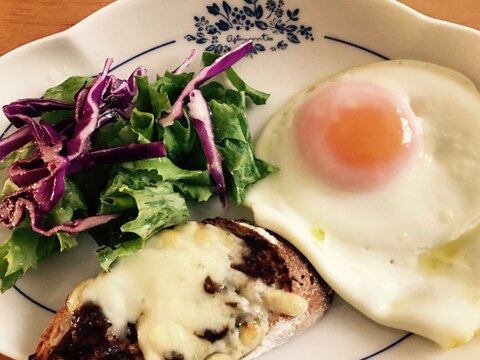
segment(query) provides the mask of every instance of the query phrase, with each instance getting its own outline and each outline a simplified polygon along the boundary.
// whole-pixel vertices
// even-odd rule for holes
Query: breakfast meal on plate
[[[480,184],[475,177],[480,169],[480,93],[468,78],[453,70],[433,64],[410,60],[384,61],[342,71],[299,94],[268,123],[254,147],[248,127],[247,104],[264,105],[269,95],[248,86],[231,67],[252,50],[252,40],[222,55],[203,53],[203,68],[196,73],[186,71],[195,56],[194,50],[179,67],[150,82],[143,67],[138,67],[126,81],[110,74],[112,59],[108,59],[102,72],[96,77],[72,77],[45,92],[44,97],[19,100],[2,107],[7,118],[17,130],[0,141],[0,165],[8,170],[0,206],[0,222],[13,232],[0,246],[0,291],[10,289],[23,274],[49,256],[77,246],[76,235],[87,231],[99,245],[98,256],[103,273],[78,285],[43,334],[32,359],[253,359],[316,323],[328,308],[334,291],[362,313],[381,324],[418,334],[446,348],[462,345],[480,333],[480,283],[479,248]],[[231,203],[252,208],[255,223],[217,218],[191,222],[188,203],[206,201],[216,193],[224,209]],[[230,85],[210,80],[221,73]]]
[[[59,311],[45,331],[32,359],[211,359],[253,359],[281,344],[313,324],[323,316],[332,298],[331,291],[303,256],[284,240],[262,229],[243,222],[217,218],[198,222],[191,222],[164,230],[150,238],[145,247],[129,257],[122,258],[110,272],[102,274],[79,285],[69,297],[64,307]]]
[[[367,316],[381,324],[419,334],[447,348],[464,344],[480,333],[480,272],[479,259],[480,171],[480,94],[472,82],[456,71],[432,64],[407,60],[396,60],[376,63],[346,70],[325,80],[301,93],[271,120],[256,143],[256,153],[261,159],[279,167],[278,171],[252,186],[247,195],[246,204],[253,209],[256,224],[275,232],[286,238],[306,256],[336,293]]]

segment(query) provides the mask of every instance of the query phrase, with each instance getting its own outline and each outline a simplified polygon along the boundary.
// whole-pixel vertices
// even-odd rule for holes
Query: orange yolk
[[[354,81],[334,83],[316,91],[299,107],[295,119],[295,129],[297,148],[311,170],[318,176],[338,186],[352,190],[361,190],[368,189],[381,185],[394,177],[412,156],[417,134],[414,125],[414,116],[409,106],[380,86],[369,83]]]
[[[326,129],[325,138],[331,150],[336,156],[338,160],[352,167],[371,168],[389,163],[395,159],[403,150],[403,145],[402,141],[403,135],[402,124],[398,119],[398,115],[392,107],[387,104],[375,103],[377,104],[365,104],[355,109],[341,109],[337,115],[335,121],[331,122]]]

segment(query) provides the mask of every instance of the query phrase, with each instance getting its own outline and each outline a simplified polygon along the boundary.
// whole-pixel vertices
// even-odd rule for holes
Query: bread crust
[[[219,227],[230,232],[246,241],[247,245],[250,249],[250,256],[244,261],[245,266],[239,269],[254,277],[259,278],[267,284],[272,286],[272,278],[263,272],[255,272],[256,267],[261,266],[265,267],[265,260],[271,260],[267,265],[275,268],[274,282],[280,289],[292,292],[304,298],[310,304],[306,313],[296,317],[292,317],[274,313],[270,314],[270,326],[267,335],[253,351],[242,358],[246,360],[253,360],[268,351],[283,344],[293,337],[301,333],[318,322],[330,306],[333,296],[333,291],[317,273],[307,259],[286,240],[278,235],[244,221],[237,221],[220,218],[206,220],[205,222]]]
[[[242,263],[232,265],[232,267],[243,272],[252,278],[259,279],[266,284],[302,296],[308,303],[308,310],[301,315],[294,317],[270,312],[269,319],[269,330],[259,345],[241,359],[248,360],[254,359],[262,354],[282,344],[314,324],[322,317],[332,301],[333,292],[304,257],[284,239],[277,235],[244,221],[229,220],[222,218],[206,219],[202,222],[223,229],[244,240],[249,250],[244,257]],[[107,359],[144,359],[137,342],[136,334],[120,339],[110,331],[110,322],[105,317],[99,307],[93,304],[84,304],[78,309],[70,309],[65,305],[59,310],[43,333],[35,353],[28,358],[32,360]],[[96,336],[86,340],[87,334],[93,332]],[[88,332],[81,330],[89,326]]]

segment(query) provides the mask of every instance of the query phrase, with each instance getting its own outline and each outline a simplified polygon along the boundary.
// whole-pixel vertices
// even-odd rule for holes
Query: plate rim
[[[90,22],[95,21],[97,17],[109,12],[112,8],[118,8],[126,4],[135,2],[139,0],[116,0],[89,15],[74,25],[64,30],[38,39],[11,50],[0,57],[0,68],[4,61],[16,56],[29,49],[42,46],[46,43],[64,40],[75,42],[74,36],[77,32],[81,32],[84,27],[87,27]],[[432,17],[424,14],[416,10],[405,4],[395,0],[385,0],[380,6],[391,6],[409,15],[416,23],[420,23],[435,30],[440,29],[449,29],[454,31],[458,31],[470,33],[476,36],[480,39],[480,30],[475,29],[467,26]],[[146,2],[150,2],[153,0],[140,0]],[[374,4],[374,0],[367,0]],[[174,0],[161,0],[164,1],[176,1]],[[372,358],[369,356],[363,359]],[[348,2],[349,0],[343,0]]]

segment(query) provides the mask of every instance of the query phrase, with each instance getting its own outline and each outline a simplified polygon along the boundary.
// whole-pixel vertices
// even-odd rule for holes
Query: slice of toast
[[[152,312],[152,308],[145,305],[134,322],[131,318],[120,323],[120,327],[112,320],[118,316],[109,304],[116,304],[118,299],[111,303],[104,302],[101,293],[98,298],[85,295],[97,285],[88,282],[79,286],[55,316],[43,334],[36,351],[29,359],[134,359],[155,358],[169,360],[178,360],[194,358],[214,360],[239,359],[251,360],[284,343],[318,321],[324,314],[332,300],[333,293],[304,257],[285,240],[263,229],[245,222],[216,218],[197,223],[180,226],[161,236],[162,249],[175,259],[169,249],[182,249],[183,241],[191,241],[190,247],[195,248],[189,256],[205,259],[204,264],[196,264],[198,272],[183,273],[186,265],[179,265],[174,274],[167,275],[165,271],[164,277],[171,276],[171,281],[178,283],[179,297],[170,309],[168,302],[161,303],[170,320],[170,312],[180,312],[180,319],[168,322],[175,331],[163,325],[163,321],[158,318],[148,327],[144,324],[149,322],[145,315]],[[220,256],[214,265],[206,263],[213,247],[223,247],[226,243],[230,268],[225,270]],[[188,289],[181,290],[183,275],[177,278],[178,273],[194,278],[203,279],[201,284],[189,283],[189,288],[201,288],[202,294],[197,295],[194,302],[187,302],[188,294],[193,293]],[[101,281],[109,281],[126,261],[121,260],[111,273],[100,275]],[[185,226],[196,229],[194,234],[190,229],[189,236],[180,236],[175,232],[177,228],[183,231]],[[227,234],[230,240],[203,240],[211,235],[216,236]],[[192,306],[198,307],[198,314],[192,317],[190,327],[188,315]],[[199,329],[199,318],[206,323]],[[218,309],[206,315],[206,309]],[[182,308],[184,302],[190,304],[187,308]],[[206,246],[209,251],[201,255]],[[130,257],[144,256],[138,253]],[[98,288],[106,288],[103,282]],[[208,304],[203,307],[201,300]],[[160,245],[150,245],[156,249]],[[210,301],[214,306],[208,307]]]

